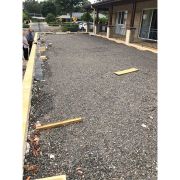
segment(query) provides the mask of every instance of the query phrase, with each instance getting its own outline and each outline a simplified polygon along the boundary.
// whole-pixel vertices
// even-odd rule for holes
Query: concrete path
[[[32,22],[34,23],[30,23],[30,27],[36,32],[43,32],[48,31],[49,27],[47,23],[45,22],[38,22],[40,23],[36,22]]]
[[[66,35],[47,35],[47,41],[54,44],[46,53],[49,59],[43,65],[44,81],[35,82],[33,92],[32,107],[30,119],[30,132],[33,128],[34,124],[39,120],[41,124],[59,120],[79,117],[83,117],[83,123],[76,124],[41,132],[41,144],[42,156],[35,158],[31,154],[26,156],[27,162],[39,164],[40,170],[33,178],[47,177],[53,175],[66,174],[69,180],[78,180],[82,179],[89,180],[153,180],[157,179],[157,87],[157,55],[146,51],[140,51],[134,48],[119,44],[100,38],[82,34],[68,34]],[[127,69],[135,66],[140,71],[120,76],[113,74],[114,71]],[[52,153],[54,158],[49,158]],[[26,177],[31,174],[25,173]]]

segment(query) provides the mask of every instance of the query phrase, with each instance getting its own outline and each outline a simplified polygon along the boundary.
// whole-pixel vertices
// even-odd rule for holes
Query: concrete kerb
[[[35,63],[36,54],[37,44],[33,44],[31,51],[31,53],[28,61],[27,66],[24,77],[23,82],[23,112],[22,131],[23,149],[23,163],[24,161],[26,145],[27,134],[28,126],[29,116],[31,105],[32,86],[33,82],[33,78]],[[35,33],[34,41],[37,42],[38,37],[38,33]]]
[[[155,53],[157,53],[157,50],[155,49],[150,48],[146,47],[143,47],[139,45],[132,43],[126,43],[125,41],[119,40],[112,38],[108,38],[104,36],[92,33],[88,33],[90,34],[88,35],[95,36],[99,37],[104,38],[117,43],[126,45],[130,47],[133,47],[139,50],[144,51],[149,51]]]
[[[59,35],[73,34],[90,34],[87,32],[57,32],[54,34]]]
[[[68,31],[66,32],[41,32],[41,34],[47,34],[60,35],[73,34],[90,34],[87,32],[72,32]]]

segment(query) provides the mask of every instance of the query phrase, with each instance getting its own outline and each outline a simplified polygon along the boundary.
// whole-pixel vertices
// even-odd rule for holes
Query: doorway
[[[116,24],[116,26],[115,33],[119,35],[126,35],[126,27],[127,13],[129,12],[125,11],[121,11],[117,13]]]
[[[141,27],[139,35],[140,38],[150,40],[157,41],[157,9],[146,9],[148,10],[143,10],[141,25]]]

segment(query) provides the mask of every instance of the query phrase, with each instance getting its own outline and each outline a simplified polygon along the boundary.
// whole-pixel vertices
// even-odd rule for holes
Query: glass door
[[[139,33],[140,38],[145,39],[153,40],[157,40],[157,9],[147,9],[149,10],[144,10],[143,12],[141,25],[140,34]]]
[[[126,23],[127,15],[127,11],[122,11],[117,13],[116,24],[116,32],[115,30],[116,34],[122,35],[125,35],[126,33]]]
[[[149,39],[157,40],[157,10],[156,8],[153,12],[151,24],[149,36]]]

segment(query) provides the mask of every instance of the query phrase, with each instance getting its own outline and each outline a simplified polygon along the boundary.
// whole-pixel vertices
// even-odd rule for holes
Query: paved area
[[[27,162],[39,165],[39,170],[37,174],[33,175],[26,172],[25,177],[30,175],[34,178],[45,177],[62,174],[66,174],[68,180],[153,180],[157,179],[157,92],[157,56],[153,53],[142,51],[119,44],[97,37],[93,37],[83,34],[69,34],[67,35],[47,35],[47,41],[53,43],[52,47],[47,51],[48,61],[42,64],[44,81],[35,81],[33,91],[32,107],[30,118],[30,127],[29,132],[31,132],[36,122],[45,123],[59,120],[79,117],[83,117],[84,121],[81,123],[44,131],[41,131],[40,140],[42,156],[38,157],[33,157],[31,153],[25,157]],[[114,71],[125,69],[135,67],[140,71],[121,76],[113,75]],[[54,154],[54,158],[49,157]]]
[[[49,30],[49,27],[47,23],[45,22],[32,22],[34,23],[30,23],[31,28],[36,32],[44,32]]]
[[[61,32],[61,28],[57,26],[50,26],[45,22],[41,22],[37,23],[39,22],[33,22],[35,23],[30,23],[31,28],[36,32]]]

